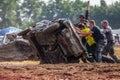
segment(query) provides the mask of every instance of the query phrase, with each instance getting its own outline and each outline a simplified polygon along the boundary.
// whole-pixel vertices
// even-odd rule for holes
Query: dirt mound
[[[36,58],[34,56],[36,55],[33,53],[31,48],[28,43],[27,43],[23,41],[15,41],[13,42],[12,42],[6,45],[4,45],[1,47],[0,48],[0,61],[8,61],[21,60],[32,59]]]
[[[38,64],[41,62],[37,61],[20,61],[22,62],[16,61],[14,61],[9,62],[0,62],[0,80],[120,80],[120,64],[116,64],[100,63],[83,63],[69,64],[62,64],[64,63],[58,64]],[[115,47],[115,51],[118,56],[120,57],[120,49],[119,47]]]
[[[40,65],[39,62],[33,61],[35,62],[28,61],[26,62],[4,62],[0,63],[0,80],[119,80],[120,78],[120,64],[116,64],[98,63],[84,64],[86,63],[70,64],[44,64]]]

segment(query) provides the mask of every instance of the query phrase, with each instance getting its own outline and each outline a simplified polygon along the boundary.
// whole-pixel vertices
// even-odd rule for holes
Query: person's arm
[[[111,29],[110,28],[106,28],[105,30],[104,28],[102,32],[105,34],[111,31]]]
[[[80,28],[76,27],[75,28],[76,30],[80,32],[81,32]]]
[[[90,30],[89,32],[81,32],[80,34],[83,36],[85,36],[93,34],[94,32]]]

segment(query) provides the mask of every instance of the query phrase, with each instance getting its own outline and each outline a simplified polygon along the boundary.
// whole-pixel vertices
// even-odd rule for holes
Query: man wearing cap
[[[84,23],[88,21],[86,20],[84,15],[80,14],[82,15],[79,15],[79,19],[80,23]]]

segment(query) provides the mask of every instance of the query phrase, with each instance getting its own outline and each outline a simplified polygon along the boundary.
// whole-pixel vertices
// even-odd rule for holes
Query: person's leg
[[[114,50],[114,48],[112,48],[109,50],[109,54],[112,58],[113,60],[114,58],[115,62],[120,63],[120,59],[117,59],[119,58],[115,55]]]
[[[108,55],[107,46],[108,45],[106,45],[103,50],[102,52],[102,56],[103,55],[107,56]]]
[[[102,58],[101,51],[102,51],[101,47],[102,47],[100,43],[97,43],[96,46],[96,50],[94,54],[94,55],[96,62],[102,62]]]
[[[112,59],[104,55],[102,55],[102,62],[107,63],[114,63],[116,62]]]
[[[95,55],[97,63],[98,62],[102,62],[102,53],[104,48],[106,44],[106,41],[105,40],[101,40],[97,43],[96,48],[96,50]]]
[[[86,46],[89,57],[86,59],[90,62],[94,62],[95,61],[92,55],[92,51],[93,52],[91,48],[92,47],[87,44]]]
[[[120,59],[117,59],[119,58],[115,55],[114,50],[114,45],[113,47],[114,43],[112,42],[108,42],[108,47],[107,45],[108,49],[108,52],[112,59],[113,58],[115,61],[116,62],[120,63]]]
[[[95,56],[96,44],[92,44],[94,45],[89,46],[89,50],[90,52],[89,57],[90,55],[89,61],[91,62],[95,62],[96,61]]]

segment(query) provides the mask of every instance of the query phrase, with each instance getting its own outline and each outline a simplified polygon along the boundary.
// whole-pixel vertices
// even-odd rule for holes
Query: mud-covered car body
[[[73,24],[72,24],[70,20],[64,19],[61,19],[57,20],[53,22],[48,22],[48,24],[47,24],[43,22],[40,23],[35,25],[36,26],[30,27],[27,29],[19,33],[18,35],[22,35],[25,39],[29,40],[30,44],[31,44],[34,51],[39,57],[41,63],[59,63],[63,62],[68,63],[74,61],[72,62],[76,61],[74,62],[79,62],[79,58],[81,57],[84,62],[86,62],[84,54],[85,56],[86,54],[86,50],[83,45],[81,41],[81,39],[77,33],[75,29]]]

